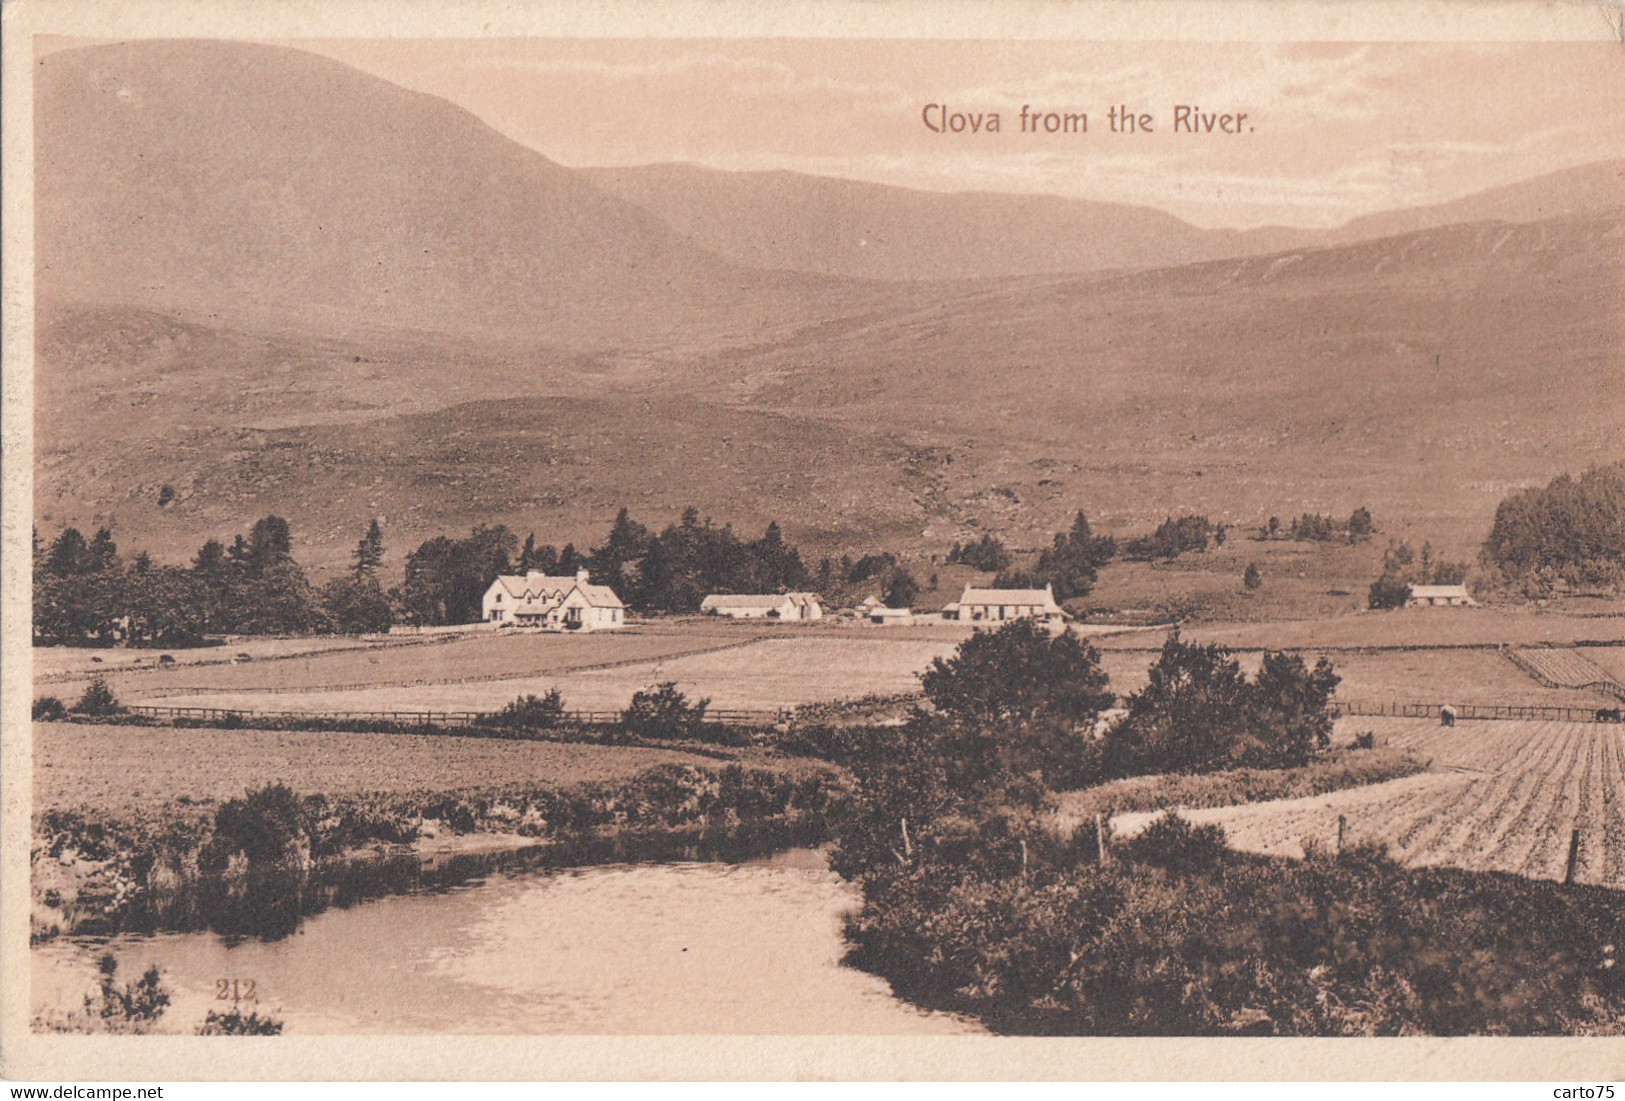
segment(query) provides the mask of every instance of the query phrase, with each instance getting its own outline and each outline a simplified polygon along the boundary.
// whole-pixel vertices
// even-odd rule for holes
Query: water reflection
[[[252,869],[245,875],[226,878],[212,876],[148,894],[112,921],[79,926],[86,935],[210,930],[232,940],[251,938],[274,941],[293,935],[303,920],[333,908],[346,909],[367,901],[407,893],[446,891],[500,872],[534,868],[565,868],[628,862],[713,861],[736,862],[820,840],[815,826],[773,822],[719,831],[628,833],[613,837],[557,841],[502,850],[432,854],[398,853],[363,857],[304,869],[288,866]]]
[[[811,850],[798,850],[744,863],[685,862],[578,867],[506,867],[454,886],[428,889],[306,917],[291,937],[241,939],[200,932],[54,942],[34,950],[34,1007],[74,1005],[102,950],[112,950],[128,975],[156,962],[174,998],[163,1028],[189,1032],[212,1007],[218,979],[255,979],[258,1011],[283,1019],[290,1034],[380,1032],[544,1033],[882,1034],[973,1030],[959,1019],[923,1013],[894,999],[883,980],[841,966],[841,920],[856,896]]]

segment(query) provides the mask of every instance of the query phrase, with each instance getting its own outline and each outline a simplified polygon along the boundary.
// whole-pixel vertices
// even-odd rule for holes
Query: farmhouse
[[[943,618],[964,621],[1002,621],[1024,618],[1034,618],[1049,622],[1058,622],[1066,616],[1054,599],[1052,587],[1047,584],[1043,589],[988,589],[967,587],[957,602],[947,605],[943,610]]]
[[[1406,606],[1476,606],[1476,602],[1468,593],[1465,585],[1411,585],[1406,602]]]
[[[738,619],[755,618],[774,618],[784,621],[809,621],[822,618],[823,612],[817,596],[811,593],[788,593],[784,594],[711,594],[701,602],[701,611],[708,614]]]
[[[625,623],[625,605],[609,586],[591,584],[588,571],[580,570],[573,576],[551,576],[534,571],[521,575],[497,576],[483,598],[484,620],[506,627],[532,627],[567,630],[619,628]]]

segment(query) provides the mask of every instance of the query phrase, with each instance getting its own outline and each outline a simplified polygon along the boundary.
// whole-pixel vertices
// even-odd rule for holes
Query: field
[[[508,783],[563,787],[578,783],[623,780],[660,764],[676,763],[714,769],[727,763],[715,757],[674,750],[432,736],[236,731],[54,724],[34,724],[34,811],[91,807],[109,814],[146,810],[183,796],[198,801],[239,796],[248,788],[279,780],[300,792],[331,795],[481,788]],[[755,751],[730,751],[730,756],[751,767],[815,767],[802,762],[774,761]]]
[[[918,674],[936,656],[951,653],[957,641],[883,637],[877,631],[867,638],[814,636],[760,639],[722,649],[714,644],[702,650],[573,671],[568,669],[505,680],[472,680],[460,684],[388,685],[343,690],[290,693],[252,689],[151,697],[154,701],[186,706],[315,710],[492,710],[522,694],[560,688],[568,708],[587,710],[610,710],[624,708],[637,690],[671,680],[693,698],[707,697],[718,708],[769,710],[872,693],[900,693],[918,690]],[[611,644],[622,640],[599,636]]]
[[[1182,629],[1186,641],[1250,648],[1297,649],[1415,646],[1434,647],[1571,644],[1581,640],[1614,642],[1625,646],[1625,614],[1582,614],[1502,607],[1410,608],[1378,612],[1358,612],[1321,618],[1295,618],[1261,623],[1202,622]],[[1102,639],[1098,644],[1105,648],[1147,645],[1144,636],[1121,635]]]
[[[1237,849],[1300,856],[1307,840],[1329,847],[1335,843],[1339,815],[1346,819],[1345,842],[1384,842],[1395,856],[1412,865],[1448,865],[1549,879],[1563,877],[1571,829],[1581,831],[1576,881],[1625,890],[1625,728],[1607,724],[1526,722],[1470,722],[1447,728],[1426,721],[1394,719],[1346,719],[1340,724],[1339,739],[1359,730],[1375,730],[1379,741],[1432,759],[1432,771],[1399,780],[1307,798],[1187,812],[1191,821],[1220,824]],[[1152,815],[1120,815],[1113,823],[1123,833],[1135,833]]]

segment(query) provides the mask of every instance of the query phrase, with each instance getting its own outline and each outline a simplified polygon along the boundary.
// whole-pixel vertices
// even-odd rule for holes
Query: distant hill
[[[666,165],[582,170],[600,187],[656,215],[690,243],[738,263],[756,267],[890,280],[982,278],[1168,266],[1265,249],[1272,243],[1266,236],[1203,230],[1150,207],[1066,199],[1055,196],[923,191],[791,172],[722,172],[695,165]]]
[[[753,348],[688,355],[625,372],[581,356],[477,357],[431,343],[360,346],[194,328],[152,315],[66,314],[47,331],[36,503],[43,524],[111,522],[129,543],[179,555],[270,510],[290,516],[316,561],[341,561],[368,517],[385,515],[395,548],[479,522],[503,522],[554,541],[595,539],[620,504],[659,524],[690,502],[749,532],[776,518],[790,536],[826,549],[946,545],[985,529],[1034,547],[1080,506],[1109,528],[1144,531],[1168,514],[1195,510],[1232,523],[1370,505],[1387,531],[1406,520],[1443,551],[1472,553],[1507,489],[1621,454],[1625,409],[1598,397],[1617,389],[1625,318],[1625,216],[1450,227],[1350,246],[1109,276],[1050,278],[940,287],[930,304],[843,320]],[[464,402],[472,379],[503,397]],[[126,333],[87,352],[86,332]],[[156,504],[166,483],[178,494],[166,508]]]
[[[383,515],[393,555],[427,536],[500,521],[553,542],[595,538],[620,504],[658,525],[690,503],[751,533],[771,519],[814,548],[946,547],[982,529],[1033,547],[1081,506],[1108,527],[1140,531],[1177,510],[1240,521],[1370,505],[1382,524],[1411,520],[1444,551],[1471,553],[1508,488],[1621,455],[1625,413],[1616,401],[1625,318],[1625,225],[1606,166],[1405,215],[1423,220],[1486,216],[1343,245],[1274,243],[1266,233],[1215,237],[1155,211],[1002,196],[940,196],[780,175],[724,181],[686,169],[615,181],[557,166],[448,104],[296,50],[217,42],[146,42],[48,54],[37,68],[36,515],[43,530],[110,523],[122,545],[174,561],[274,510],[291,519],[305,559],[339,565],[370,517]],[[1021,212],[1089,229],[1082,245],[1052,231],[1000,253],[994,239]],[[977,279],[903,281],[898,272]]]
[[[655,214],[691,244],[746,266],[888,280],[984,278],[1168,267],[1209,260],[1351,243],[1459,223],[1482,221],[1526,222],[1625,207],[1625,161],[1609,161],[1567,170],[1441,204],[1368,216],[1329,231],[1269,227],[1246,231],[1202,229],[1150,207],[1033,195],[925,191],[790,172],[727,172],[691,165],[669,164],[583,170],[599,187]]]
[[[516,335],[560,346],[669,344],[674,326],[692,323],[700,334],[743,332],[755,340],[763,328],[825,314],[838,287],[748,273],[685,241],[647,211],[605,193],[582,176],[502,136],[460,108],[306,52],[271,46],[215,41],[146,41],[57,52],[42,58],[36,70],[36,222],[39,295],[47,301],[110,303],[327,334],[401,330],[488,336]]]

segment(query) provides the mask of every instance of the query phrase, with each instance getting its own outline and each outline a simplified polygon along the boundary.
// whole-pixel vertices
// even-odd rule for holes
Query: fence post
[[[1345,815],[1339,813],[1337,823],[1337,837],[1335,855],[1340,857],[1343,850],[1347,820]]]
[[[1576,828],[1571,831],[1571,835],[1566,865],[1566,869],[1563,881],[1565,886],[1572,885],[1577,869],[1580,840],[1580,830]]]
[[[1106,824],[1102,813],[1096,811],[1095,818],[1097,834],[1098,862],[1103,865],[1109,862],[1109,854],[1106,836]]]

